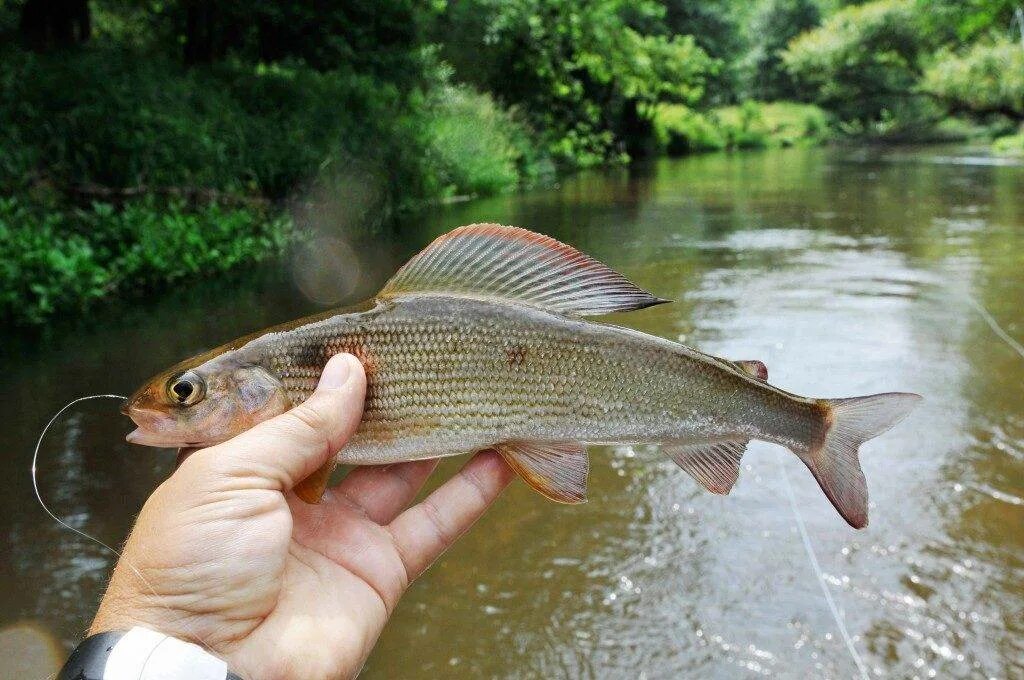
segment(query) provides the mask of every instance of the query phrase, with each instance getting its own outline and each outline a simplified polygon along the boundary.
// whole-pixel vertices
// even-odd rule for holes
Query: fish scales
[[[361,427],[339,456],[343,462],[357,464],[382,463],[459,454],[511,440],[582,441],[589,443],[634,443],[689,440],[740,433],[766,437],[755,417],[763,406],[757,399],[771,398],[789,417],[782,418],[799,438],[821,425],[811,401],[791,397],[736,370],[722,370],[717,360],[674,343],[623,328],[571,319],[523,305],[436,295],[418,295],[387,303],[367,312],[343,315],[265,337],[242,349],[280,376],[294,404],[310,396],[322,367],[333,354],[350,351],[368,366],[367,395]]]

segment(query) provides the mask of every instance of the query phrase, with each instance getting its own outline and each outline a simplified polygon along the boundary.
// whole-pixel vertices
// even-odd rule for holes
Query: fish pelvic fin
[[[589,473],[589,461],[587,451],[583,445],[572,442],[508,442],[492,447],[501,454],[512,469],[535,490],[551,500],[565,504],[580,504],[586,502],[587,480]]]
[[[824,493],[842,517],[852,527],[859,529],[868,525],[868,493],[865,478],[859,462],[859,447],[866,441],[887,431],[904,419],[921,399],[920,395],[909,393],[885,393],[861,397],[821,400],[817,402],[825,423],[824,435],[817,444],[796,452],[815,477]]]
[[[739,439],[727,441],[713,441],[694,443],[672,443],[662,445],[661,450],[683,470],[712,493],[724,495],[729,493],[737,480],[740,463],[750,439]]]
[[[473,224],[460,227],[440,236],[406,263],[385,285],[379,294],[381,298],[420,292],[474,295],[516,301],[563,314],[583,316],[635,310],[667,302],[638,287],[619,273],[572,247],[549,237],[522,228],[492,224]]]
[[[337,456],[332,455],[322,466],[295,485],[293,490],[302,501],[309,504],[320,504],[331,476],[338,465]]]

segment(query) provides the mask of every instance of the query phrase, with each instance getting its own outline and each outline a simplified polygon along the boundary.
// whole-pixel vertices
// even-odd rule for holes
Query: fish
[[[374,298],[354,308],[329,311],[257,332],[177,364],[148,381],[121,408],[138,427],[126,436],[130,443],[161,447],[202,447],[222,442],[305,401],[313,392],[327,360],[340,352],[359,358],[368,380],[360,427],[336,456],[294,489],[305,502],[319,503],[335,465],[378,465],[496,450],[529,486],[553,501],[572,505],[587,500],[589,445],[653,445],[710,492],[727,495],[737,481],[741,460],[751,439],[785,446],[805,464],[841,517],[855,529],[868,523],[868,493],[858,447],[901,422],[922,397],[901,391],[848,398],[805,398],[769,384],[766,364],[756,360],[732,361],[623,326],[593,321],[590,317],[641,309],[669,302],[640,288],[620,273],[564,243],[520,227],[474,223],[443,234],[402,266]]]

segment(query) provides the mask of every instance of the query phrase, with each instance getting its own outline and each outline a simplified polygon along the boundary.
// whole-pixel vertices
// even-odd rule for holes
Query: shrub
[[[449,196],[460,191],[472,194],[491,194],[514,188],[519,180],[519,165],[529,154],[524,149],[527,132],[508,112],[498,108],[488,95],[477,93],[466,87],[444,86],[436,92],[426,115],[429,144],[436,161],[434,170],[437,174],[442,193]]]
[[[940,54],[933,65],[925,71],[922,88],[944,100],[954,108],[979,113],[997,112],[1018,117],[1024,116],[1024,47],[1018,42],[1003,38],[975,44],[961,54],[947,52]]]
[[[14,51],[5,53],[0,85],[6,96],[0,99],[0,189],[17,190],[41,177],[62,187],[87,182],[111,187],[151,186],[192,186],[281,198],[329,165],[357,163],[379,169],[379,175],[388,177],[387,196],[395,202],[425,197],[426,189],[420,182],[426,145],[419,126],[408,124],[409,108],[397,88],[344,70],[320,73],[301,65],[249,66],[231,63],[186,69],[166,59],[104,48],[65,54],[39,55]]]
[[[180,202],[161,203],[151,199],[129,203],[121,209],[102,203],[62,212],[30,206],[12,197],[0,199],[0,322],[40,324],[59,311],[82,310],[95,301],[116,293],[132,294],[184,278],[194,278],[229,269],[243,262],[255,261],[282,251],[292,229],[284,217],[255,208],[227,208],[212,204],[193,211]]]
[[[993,151],[997,154],[1011,156],[1024,156],[1024,132],[1016,134],[1004,136],[997,139],[993,142]]]
[[[684,105],[674,104],[662,104],[657,107],[654,118],[656,138],[659,148],[669,155],[676,156],[691,153],[723,149],[726,145],[726,140],[719,126],[707,116]]]
[[[821,27],[803,34],[791,42],[782,57],[787,69],[801,86],[808,88],[816,102],[836,113],[842,121],[854,121],[863,128],[887,115],[892,117],[896,114],[917,121],[931,115],[926,103],[914,101],[913,92],[919,76],[919,60],[923,47],[923,39],[917,23],[914,0],[876,0],[860,5],[845,7],[828,18]]]

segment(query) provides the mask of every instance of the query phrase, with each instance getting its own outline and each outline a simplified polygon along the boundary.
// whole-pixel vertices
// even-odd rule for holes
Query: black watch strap
[[[179,680],[243,680],[227,668],[224,662],[198,646],[136,626],[132,630],[108,631],[91,636],[82,641],[72,653],[55,680],[145,680],[152,677]]]

